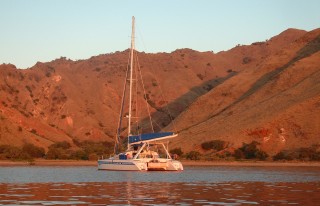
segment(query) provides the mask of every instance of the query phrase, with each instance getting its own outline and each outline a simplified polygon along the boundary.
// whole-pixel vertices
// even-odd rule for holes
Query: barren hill
[[[282,149],[302,147],[320,143],[320,52],[320,28],[301,36],[288,44],[282,44],[283,48],[275,52],[271,52],[262,61],[255,65],[246,67],[231,78],[199,98],[176,119],[176,126],[181,136],[176,140],[175,145],[180,145],[186,150],[201,150],[199,147],[200,143],[214,139],[224,140],[232,143],[235,148],[239,147],[244,142],[256,141],[261,143],[263,148],[270,153],[275,153]],[[275,39],[279,40],[279,36],[271,39]]]
[[[319,117],[319,29],[309,32],[293,29],[289,29],[267,41],[256,42],[251,45],[239,45],[230,50],[217,53],[209,52],[199,52],[189,49],[180,49],[170,53],[147,54],[142,52],[138,54],[148,96],[148,102],[152,108],[152,115],[157,122],[157,130],[165,126],[171,127],[169,115],[164,106],[166,102],[175,121],[176,128],[180,133],[179,137],[173,144],[182,146],[185,151],[199,148],[200,143],[212,139],[222,139],[232,142],[235,146],[258,137],[249,134],[258,128],[266,129],[271,137],[268,141],[275,145],[281,135],[286,139],[285,146],[293,146],[299,144],[310,144],[319,141],[319,120],[316,113]],[[38,63],[30,69],[21,70],[12,65],[0,65],[0,144],[22,145],[27,142],[47,148],[52,143],[65,140],[71,143],[75,140],[113,141],[116,130],[123,83],[128,60],[128,50],[124,51],[96,56],[86,60],[74,61],[62,58],[46,63]],[[159,87],[164,93],[162,98]]]

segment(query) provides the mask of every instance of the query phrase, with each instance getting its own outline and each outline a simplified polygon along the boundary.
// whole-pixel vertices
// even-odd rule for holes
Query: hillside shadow
[[[218,112],[209,117],[208,119],[210,119],[214,117],[219,115],[225,111],[236,105],[249,97],[253,94],[260,90],[270,81],[275,79],[283,72],[298,61],[305,58],[310,56],[320,51],[320,36],[319,34],[316,38],[309,42],[302,48],[298,51],[293,59],[292,59],[287,63],[281,67],[277,68],[274,70],[263,75],[253,84],[249,90],[248,90],[236,100]],[[190,126],[181,130],[182,131],[186,130],[190,128],[198,125],[206,121],[207,120],[205,120]]]
[[[261,89],[261,88],[271,80],[275,79],[281,73],[286,70],[292,65],[298,61],[304,58],[308,57],[317,52],[320,51],[320,34],[319,36],[310,42],[306,44],[303,48],[298,51],[296,56],[291,60],[283,66],[272,71],[268,73],[267,73],[258,79],[249,90],[242,95],[239,99],[234,102],[231,106],[238,103],[244,99],[250,96],[254,93]]]
[[[166,106],[160,107],[155,107],[152,101],[148,99],[149,106],[150,106],[157,110],[157,111],[151,114],[151,119],[155,120],[160,118],[162,120],[160,124],[154,124],[155,130],[155,131],[159,131],[168,125],[178,116],[184,111],[199,97],[207,93],[219,85],[223,83],[227,80],[238,74],[238,72],[230,72],[227,76],[213,79],[202,83],[202,84],[191,88],[189,91],[178,98],[171,102]],[[146,118],[140,121],[143,123],[149,122],[149,118]],[[150,129],[151,128],[146,128],[146,130]],[[185,105],[182,104],[185,103]]]

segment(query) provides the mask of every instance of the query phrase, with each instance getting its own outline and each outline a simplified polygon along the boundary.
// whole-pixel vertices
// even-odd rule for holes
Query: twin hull
[[[183,166],[182,165],[179,161],[173,160],[169,160],[165,159],[165,161],[161,161],[157,162],[138,160],[133,160],[135,159],[129,160],[122,160],[106,159],[104,160],[98,160],[98,169],[101,170],[106,170],[127,171],[152,171],[156,170],[161,171],[174,171],[183,170]]]

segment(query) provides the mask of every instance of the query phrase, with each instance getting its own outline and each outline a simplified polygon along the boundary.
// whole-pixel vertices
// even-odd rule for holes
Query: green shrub
[[[89,140],[81,142],[77,141],[74,141],[75,143],[80,149],[72,153],[70,158],[74,159],[89,160],[97,160],[99,156],[107,156],[113,153],[114,148],[112,143],[106,141],[102,142],[98,142],[88,141]]]
[[[249,144],[243,144],[242,148],[241,149],[244,153],[246,159],[252,159],[256,158],[256,154],[258,151],[257,146],[259,143],[255,141],[254,141]]]
[[[46,154],[46,158],[49,159],[70,159],[72,151],[70,150],[71,146],[71,144],[70,143],[66,141],[61,141],[63,142],[57,142],[49,146],[48,151]]]
[[[182,152],[181,148],[175,148],[171,150],[170,149],[170,154],[175,154],[179,156],[182,156],[183,152]]]
[[[235,150],[234,157],[237,159],[244,159],[242,158],[249,159],[253,159],[266,160],[269,155],[265,152],[261,150],[257,147],[259,144],[258,142],[254,141],[253,141],[249,144],[243,143],[243,145],[242,147]]]
[[[46,75],[45,73],[46,77],[51,77],[51,73],[48,71],[47,73],[46,71]]]
[[[245,156],[242,150],[240,149],[236,149],[234,155],[235,158],[238,159],[244,159],[245,157]]]
[[[26,144],[24,144],[22,148],[22,151],[26,153],[32,157],[35,158],[41,158],[45,156],[45,152],[44,148],[35,146],[35,145],[28,143]]]
[[[311,160],[316,161],[320,161],[320,152],[315,152],[313,155],[312,153]]]
[[[314,161],[316,161],[320,160],[320,145],[316,144],[314,145],[313,145],[308,148],[300,148],[299,151],[299,159]]]
[[[202,79],[203,81],[204,77],[202,74],[198,73],[197,76],[201,81]]]
[[[277,161],[278,160],[293,160],[295,159],[307,161],[319,161],[320,159],[320,153],[318,150],[318,146],[314,145],[313,146],[306,148],[300,148],[292,150],[283,150],[278,153],[274,156],[273,155],[273,160]]]
[[[89,155],[84,151],[80,149],[81,150],[77,150],[73,152],[72,153],[70,157],[71,159],[82,160],[87,160],[89,159]]]
[[[212,141],[207,141],[209,142],[205,142],[201,144],[202,149],[207,150],[213,149],[212,148]]]
[[[291,153],[287,151],[280,151],[280,152],[273,156],[273,160],[275,161],[282,160],[291,160],[295,159],[294,156],[294,155],[291,151]]]
[[[51,145],[46,155],[47,160],[48,159],[71,159],[82,160],[97,159],[98,156],[107,156],[113,153],[113,143],[107,142],[108,141],[101,142],[85,141],[81,142],[77,140],[73,140],[74,144],[80,148],[76,150],[72,150],[71,147],[70,143],[66,142],[67,141],[62,142],[58,142]]]
[[[70,151],[63,149],[64,148],[49,147],[49,149],[46,155],[46,158],[49,159],[70,159]]]
[[[94,154],[90,154],[88,158],[88,159],[92,161],[97,160],[98,160],[98,155]]]
[[[31,129],[31,133],[36,134],[37,134],[37,131],[35,129]]]
[[[28,160],[32,159],[29,154],[28,154],[24,152],[19,148],[14,146],[8,145],[0,145],[0,159],[17,160]]]
[[[213,150],[219,151],[223,150],[225,148],[226,142],[221,140],[215,140],[211,141],[205,142],[201,144],[201,147],[206,150],[215,149]]]
[[[310,146],[312,147],[305,148],[303,147],[298,149],[298,153],[300,161],[301,160],[319,160],[320,155],[319,157],[320,152],[317,152],[317,149],[318,148]]]
[[[262,160],[266,160],[269,156],[267,153],[261,150],[257,150],[259,151],[256,151],[255,155],[257,159]]]
[[[152,80],[152,84],[154,87],[158,86],[158,84],[156,80],[154,79]]]
[[[186,154],[186,159],[193,160],[199,160],[200,158],[200,153],[196,151],[190,151],[190,152]]]
[[[243,64],[247,64],[251,62],[253,60],[249,57],[244,57],[242,61]]]
[[[113,143],[108,142],[106,141],[102,142],[84,141],[82,142],[80,142],[78,146],[86,153],[87,153],[89,157],[89,154],[93,154],[93,153],[100,156],[101,155],[108,155],[113,153]]]

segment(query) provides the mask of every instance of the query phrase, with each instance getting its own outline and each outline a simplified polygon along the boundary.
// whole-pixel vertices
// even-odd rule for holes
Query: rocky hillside
[[[272,154],[284,149],[289,149],[308,146],[320,143],[320,36],[320,29],[306,33],[300,33],[294,39],[290,30],[271,39],[276,41],[283,46],[281,50],[270,52],[258,62],[253,65],[249,65],[227,80],[196,100],[176,119],[176,127],[180,134],[179,138],[175,141],[175,145],[180,145],[186,150],[201,150],[199,143],[215,139],[227,141],[235,148],[240,147],[243,142],[249,143],[254,140],[260,143],[262,148]],[[293,41],[283,44],[281,38],[283,34],[290,37]],[[268,46],[269,42],[252,46],[259,47]]]
[[[151,112],[157,126],[156,130],[166,126],[170,128],[174,127],[181,135],[173,142],[173,146],[181,145],[184,150],[199,150],[200,143],[212,139],[222,139],[230,142],[235,146],[254,139],[267,142],[265,148],[271,151],[277,146],[288,147],[319,142],[319,85],[319,29],[309,32],[293,29],[289,29],[265,42],[256,42],[251,45],[239,45],[230,50],[217,53],[209,52],[199,52],[189,49],[180,49],[170,53],[160,53],[154,54],[138,53]],[[63,57],[47,63],[38,63],[31,68],[24,70],[17,69],[14,65],[0,65],[0,144],[21,145],[28,142],[46,148],[54,142],[67,141],[72,144],[74,140],[113,141],[117,126],[123,83],[127,66],[129,51],[99,55],[86,60],[73,61]],[[171,114],[176,121],[172,124],[165,106],[166,101]]]

